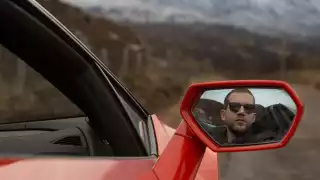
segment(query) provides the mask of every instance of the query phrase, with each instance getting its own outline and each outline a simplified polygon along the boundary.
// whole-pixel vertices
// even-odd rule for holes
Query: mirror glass
[[[192,109],[193,115],[200,126],[212,139],[221,146],[227,146],[261,144],[281,141],[291,126],[296,113],[296,106],[293,100],[285,90],[273,88],[246,88],[242,87],[240,88],[218,89],[209,89],[205,91]]]

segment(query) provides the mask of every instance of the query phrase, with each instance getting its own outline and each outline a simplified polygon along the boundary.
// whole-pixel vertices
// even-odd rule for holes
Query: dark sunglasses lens
[[[236,112],[235,113],[239,111],[241,107],[241,104],[239,103],[231,103],[229,104],[229,108],[232,112]]]
[[[248,104],[242,105],[239,103],[230,103],[229,106],[229,108],[231,111],[236,113],[240,110],[241,106],[243,106],[246,113],[250,113],[254,112],[255,108],[255,106],[251,104]]]
[[[246,112],[247,113],[253,113],[255,109],[255,106],[250,104],[246,104],[248,105],[244,105],[244,109]]]

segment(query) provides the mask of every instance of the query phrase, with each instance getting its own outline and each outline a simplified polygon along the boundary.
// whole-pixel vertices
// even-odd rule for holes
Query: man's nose
[[[244,108],[242,105],[237,113],[238,114],[243,114],[244,116],[244,111],[245,113]]]

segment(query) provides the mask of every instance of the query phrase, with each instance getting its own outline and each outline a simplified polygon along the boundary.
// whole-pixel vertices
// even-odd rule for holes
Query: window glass
[[[85,115],[82,111],[68,99],[57,89],[38,73],[23,61],[0,44],[0,124],[7,123],[42,120],[43,119],[54,119]]]

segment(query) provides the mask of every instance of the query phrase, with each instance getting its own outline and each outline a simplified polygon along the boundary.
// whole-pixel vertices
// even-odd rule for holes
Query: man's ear
[[[253,122],[255,122],[256,118],[256,113],[254,113],[252,114],[253,118]]]
[[[220,112],[220,116],[221,120],[225,121],[224,120],[226,119],[225,115],[226,111],[225,109],[221,109]]]

